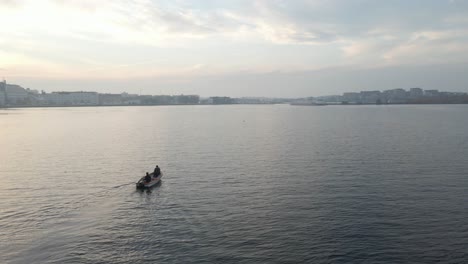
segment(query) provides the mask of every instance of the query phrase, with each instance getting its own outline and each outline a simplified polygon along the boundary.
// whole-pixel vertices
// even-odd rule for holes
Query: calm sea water
[[[468,263],[468,106],[337,106],[315,107],[282,105],[240,106],[204,106],[63,108],[0,110],[0,263]],[[134,181],[159,164],[164,174],[162,183],[148,192],[135,191]]]

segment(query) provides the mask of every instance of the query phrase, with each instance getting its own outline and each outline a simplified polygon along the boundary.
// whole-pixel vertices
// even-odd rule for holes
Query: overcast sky
[[[151,94],[196,94],[203,95],[298,97],[337,94],[348,91],[419,87],[426,89],[468,92],[468,0],[244,0],[166,0],[0,0],[0,77],[4,76],[8,82],[39,90],[54,91],[91,90],[101,92],[124,92]]]

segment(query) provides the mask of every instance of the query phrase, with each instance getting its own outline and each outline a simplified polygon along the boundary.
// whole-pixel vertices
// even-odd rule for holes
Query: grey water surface
[[[76,108],[40,108],[0,110],[0,263],[468,263],[468,105],[330,106],[321,107],[276,105],[232,105],[225,106],[86,107]],[[157,163],[164,173],[162,183],[149,191],[136,191],[134,183],[147,171],[151,171]]]

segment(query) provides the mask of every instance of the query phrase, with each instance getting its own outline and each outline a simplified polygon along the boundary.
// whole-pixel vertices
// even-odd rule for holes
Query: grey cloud
[[[415,32],[429,30],[444,30],[455,27],[466,28],[466,19],[468,15],[468,1],[458,1],[451,4],[447,1],[429,0],[419,0],[409,1],[403,0],[387,1],[353,0],[342,1],[338,0],[321,1],[307,0],[302,1],[258,0],[256,4],[257,12],[266,19],[279,22],[279,24],[289,24],[293,26],[296,33],[289,36],[292,42],[306,43],[312,40],[306,36],[317,36],[314,41],[319,42],[327,42],[339,39],[357,39],[369,37],[368,33],[376,28],[387,29],[388,32],[382,32],[382,34],[395,33],[402,37],[408,36]],[[448,21],[452,23],[449,26]]]

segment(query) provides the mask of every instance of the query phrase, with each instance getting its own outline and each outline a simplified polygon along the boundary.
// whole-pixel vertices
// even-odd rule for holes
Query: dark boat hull
[[[161,180],[162,176],[162,172],[159,176],[156,177],[153,177],[154,174],[152,173],[150,174],[151,178],[151,181],[147,182],[145,182],[145,176],[140,179],[136,184],[136,188],[139,189],[148,189],[153,187],[158,184]]]

